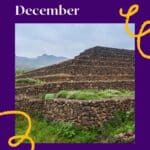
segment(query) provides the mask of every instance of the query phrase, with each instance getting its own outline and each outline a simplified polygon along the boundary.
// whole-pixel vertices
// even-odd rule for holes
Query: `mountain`
[[[39,56],[35,58],[31,58],[25,57],[16,56],[16,70],[30,70],[39,68],[50,65],[59,63],[64,61],[68,59],[69,58],[63,57],[59,57],[52,55],[42,54],[44,55]]]

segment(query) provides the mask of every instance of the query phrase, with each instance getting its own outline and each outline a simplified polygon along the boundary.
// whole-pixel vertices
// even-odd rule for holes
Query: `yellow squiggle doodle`
[[[128,34],[132,37],[136,38],[137,40],[136,39],[137,43],[137,48],[141,56],[146,59],[150,59],[150,54],[145,54],[141,47],[141,38],[149,34],[150,34],[150,29],[148,29],[144,31],[145,27],[148,25],[150,25],[150,20],[148,20],[144,22],[143,23],[141,26],[141,27],[138,34],[136,34],[132,33],[132,32],[129,27],[129,23],[130,17],[136,14],[139,10],[139,5],[137,4],[133,4],[135,5],[130,6],[127,12],[128,13],[123,13],[123,9],[121,8],[119,9],[119,13],[121,16],[126,18],[125,25],[125,29]]]
[[[34,150],[35,148],[35,144],[32,138],[29,136],[31,129],[32,123],[31,125],[31,120],[30,116],[26,113],[21,111],[17,111],[13,110],[15,111],[8,111],[0,112],[0,116],[13,115],[19,115],[23,116],[27,119],[28,123],[28,127],[24,135],[17,135],[9,138],[8,142],[9,146],[14,147],[16,147],[23,143],[24,140],[26,139],[30,141],[31,145],[31,150]]]

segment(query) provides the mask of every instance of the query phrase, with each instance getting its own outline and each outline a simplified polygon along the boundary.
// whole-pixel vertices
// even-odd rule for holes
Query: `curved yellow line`
[[[143,32],[146,26],[149,25],[150,25],[150,20],[149,20],[147,21],[146,21],[142,24],[139,32],[139,36],[137,38],[137,47],[139,51],[140,55],[146,59],[150,59],[150,55],[144,53],[141,47],[141,43],[142,33],[143,35],[144,36],[145,36],[149,34],[150,34],[150,29],[149,29],[144,32]],[[143,34],[143,33],[144,33],[145,34]]]
[[[32,125],[30,116],[26,113],[21,111],[11,110],[13,111],[8,111],[0,112],[0,116],[13,115],[20,115],[26,118],[28,122],[28,127],[24,135],[16,135],[12,137],[9,138],[8,142],[9,146],[14,147],[16,147],[22,144],[23,143],[25,139],[29,140],[31,144],[31,150],[34,150],[35,148],[35,143],[33,139],[29,136],[31,129]],[[15,140],[15,144],[14,142]]]
[[[139,10],[139,5],[137,4],[133,4],[135,5],[130,6],[127,12],[128,13],[123,13],[123,9],[121,8],[119,9],[119,13],[121,16],[126,18],[125,23],[125,29],[126,31],[129,35],[130,36],[138,39],[136,41],[137,45],[137,48],[139,53],[142,57],[146,59],[150,59],[150,54],[145,54],[142,48],[141,47],[141,38],[149,34],[150,34],[150,29],[147,29],[145,32],[144,30],[147,25],[150,25],[150,20],[145,21],[141,26],[141,27],[138,34],[136,34],[132,33],[132,32],[129,27],[129,23],[130,17],[136,14]]]
[[[129,8],[129,9],[127,13],[123,13],[123,9],[121,8],[120,7],[119,13],[121,16],[126,18],[125,25],[125,29],[128,34],[132,37],[137,37],[137,35],[133,33],[132,32],[129,27],[129,21],[131,16],[137,13],[139,9],[139,5],[135,4],[133,5]]]

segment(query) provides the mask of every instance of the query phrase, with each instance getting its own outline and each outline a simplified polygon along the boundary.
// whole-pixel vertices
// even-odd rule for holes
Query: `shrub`
[[[92,91],[80,91],[75,94],[75,99],[86,100],[99,99],[98,95]]]
[[[77,95],[79,91],[68,91],[67,97],[65,98],[70,99],[76,99],[76,95]]]
[[[52,94],[46,94],[44,98],[46,100],[54,99],[55,98],[55,94],[51,93]]]
[[[130,93],[132,92],[128,92],[116,90],[110,89],[105,89],[107,90],[102,90],[98,92],[99,97],[104,98],[110,98],[120,96],[130,96]]]
[[[21,74],[25,73],[25,70],[16,70],[16,75],[21,75]]]
[[[134,114],[134,110],[132,110],[125,112],[121,112],[121,111],[116,113],[112,119],[104,123],[102,127],[99,130],[99,132],[102,136],[103,139],[104,137],[108,140],[112,139],[114,136],[115,135],[116,135],[120,133],[125,133],[130,132],[132,131],[133,133],[135,128],[134,123],[134,117],[133,119]]]
[[[133,116],[134,112],[132,109],[131,111],[125,112],[117,112],[111,120],[105,123],[104,123],[102,127],[97,127],[85,128],[81,126],[75,126],[75,125],[71,123],[59,122],[46,121],[46,120],[40,117],[35,114],[35,116],[32,116],[32,120],[33,124],[31,131],[31,135],[36,142],[40,142],[61,143],[89,143],[98,142],[102,143],[105,142],[110,143],[115,142],[114,136],[119,134],[122,133],[134,132],[134,119],[130,116]],[[26,129],[27,125],[27,121],[26,118],[18,117],[17,115],[16,126],[16,134],[18,135],[23,134]]]
[[[110,89],[102,90],[95,90],[90,89],[86,90],[66,90],[58,91],[60,92],[56,93],[56,96],[55,94],[56,98],[64,98],[71,99],[86,100],[98,100],[104,98],[120,97],[127,96],[132,96],[133,94],[133,92],[129,91],[122,90],[122,91]]]
[[[19,79],[16,79],[16,83],[21,84],[38,84],[42,83],[42,81],[30,78],[23,78]]]
[[[84,130],[77,127],[71,123],[59,122],[53,122],[47,121],[44,119],[34,116],[32,119],[33,125],[31,131],[31,135],[36,142],[40,142],[61,143],[87,143],[92,142],[95,140],[96,134],[95,132],[89,130],[89,131]],[[19,116],[18,118],[17,116],[16,127],[16,134],[18,135],[23,134],[27,126],[27,122],[26,119]],[[27,142],[29,141],[24,141]]]
[[[66,98],[68,94],[68,91],[64,90],[62,90],[60,91],[56,94],[57,99],[58,98]]]

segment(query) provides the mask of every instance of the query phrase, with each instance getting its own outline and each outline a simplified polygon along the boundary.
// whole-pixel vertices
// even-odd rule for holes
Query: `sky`
[[[69,58],[73,58],[73,57],[78,55],[86,49],[97,46],[101,46],[117,48],[129,49],[134,50],[134,38],[131,38],[126,32],[124,28],[124,24],[119,23],[121,24],[16,24],[15,29],[15,38],[16,56],[30,57],[31,58],[39,56],[43,54],[68,57]],[[135,28],[134,24],[130,24],[130,29],[134,32]]]

